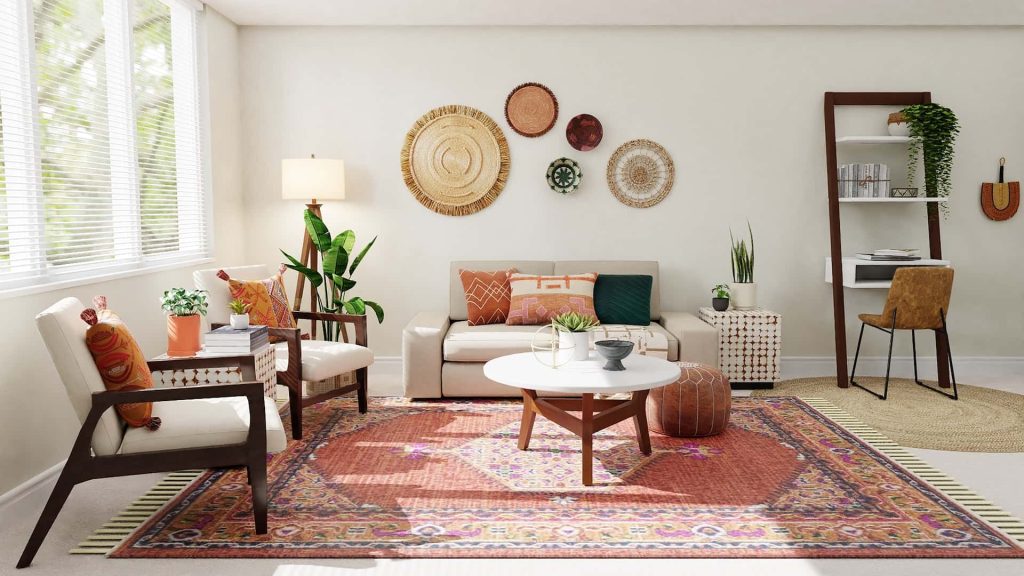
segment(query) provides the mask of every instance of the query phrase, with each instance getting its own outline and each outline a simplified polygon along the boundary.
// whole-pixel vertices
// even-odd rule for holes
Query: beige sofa
[[[650,331],[664,334],[667,341],[667,358],[672,361],[679,360],[698,362],[718,366],[718,332],[689,313],[661,311],[658,262],[649,261],[457,261],[450,264],[450,303],[448,311],[423,312],[414,317],[405,328],[403,334],[403,374],[404,396],[410,398],[470,397],[497,397],[520,396],[520,390],[490,381],[482,374],[485,361],[504,355],[529,351],[537,326],[513,326],[499,325],[469,326],[463,289],[458,274],[459,269],[478,270],[499,270],[514,268],[522,273],[547,275],[592,272],[600,274],[642,274],[653,276]]]

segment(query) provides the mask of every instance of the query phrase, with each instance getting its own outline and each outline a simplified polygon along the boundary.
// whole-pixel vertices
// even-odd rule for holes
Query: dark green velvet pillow
[[[650,324],[650,307],[653,278],[649,275],[621,275],[599,274],[594,289],[594,307],[599,320],[602,324],[621,324],[646,326]]]

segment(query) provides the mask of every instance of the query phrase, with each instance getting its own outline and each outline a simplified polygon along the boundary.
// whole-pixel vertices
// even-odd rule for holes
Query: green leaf
[[[323,253],[323,262],[322,267],[325,274],[332,277],[337,274],[344,274],[348,261],[348,253],[337,247],[333,246]]]
[[[383,323],[384,319],[384,311],[382,307],[377,303],[372,301],[364,301],[366,307],[373,309],[375,313],[379,323]]]
[[[321,218],[317,216],[307,209],[304,214],[305,225],[312,241],[320,253],[325,252],[331,245],[331,238],[329,230]]]
[[[281,252],[290,262],[290,264],[284,264],[288,268],[294,270],[302,274],[308,279],[314,288],[317,288],[322,285],[324,280],[321,274],[305,266],[296,259],[282,250]]]
[[[378,237],[374,237],[361,251],[356,257],[353,261],[349,270],[350,275],[354,273],[356,269],[368,252],[375,242]]]
[[[346,311],[350,314],[363,315],[365,312],[366,304],[361,298],[356,297],[344,302],[343,305]]]
[[[339,234],[332,242],[333,246],[342,248],[347,253],[351,253],[354,247],[356,239],[355,234],[352,230],[346,230]]]
[[[347,291],[356,285],[356,281],[344,277],[336,274],[332,276],[332,279],[339,290],[343,293]]]

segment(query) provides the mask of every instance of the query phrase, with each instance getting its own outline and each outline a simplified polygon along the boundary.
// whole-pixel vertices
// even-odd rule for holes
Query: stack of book
[[[863,260],[876,261],[915,261],[921,259],[918,249],[882,249],[867,253],[858,253],[856,257]]]
[[[227,326],[220,327],[205,334],[205,352],[211,354],[249,354],[254,353],[269,344],[269,335],[267,327],[262,325],[253,325],[245,329],[237,330]]]

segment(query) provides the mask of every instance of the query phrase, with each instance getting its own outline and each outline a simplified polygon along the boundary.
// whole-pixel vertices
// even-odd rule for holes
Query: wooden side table
[[[153,372],[155,386],[174,387],[238,382],[242,381],[241,368],[227,366],[214,368],[181,369]],[[268,345],[251,354],[212,354],[201,351],[191,358],[209,358],[240,359],[244,362],[251,362],[258,381],[264,383],[264,396],[276,399],[276,387],[277,383],[275,355],[274,347]],[[154,360],[164,360],[171,358],[165,353],[154,358]]]
[[[697,316],[703,321],[717,328],[719,332],[719,368],[729,379],[733,389],[771,389],[780,378],[781,339],[782,319],[780,314],[765,309],[716,311],[709,307],[701,307]]]

